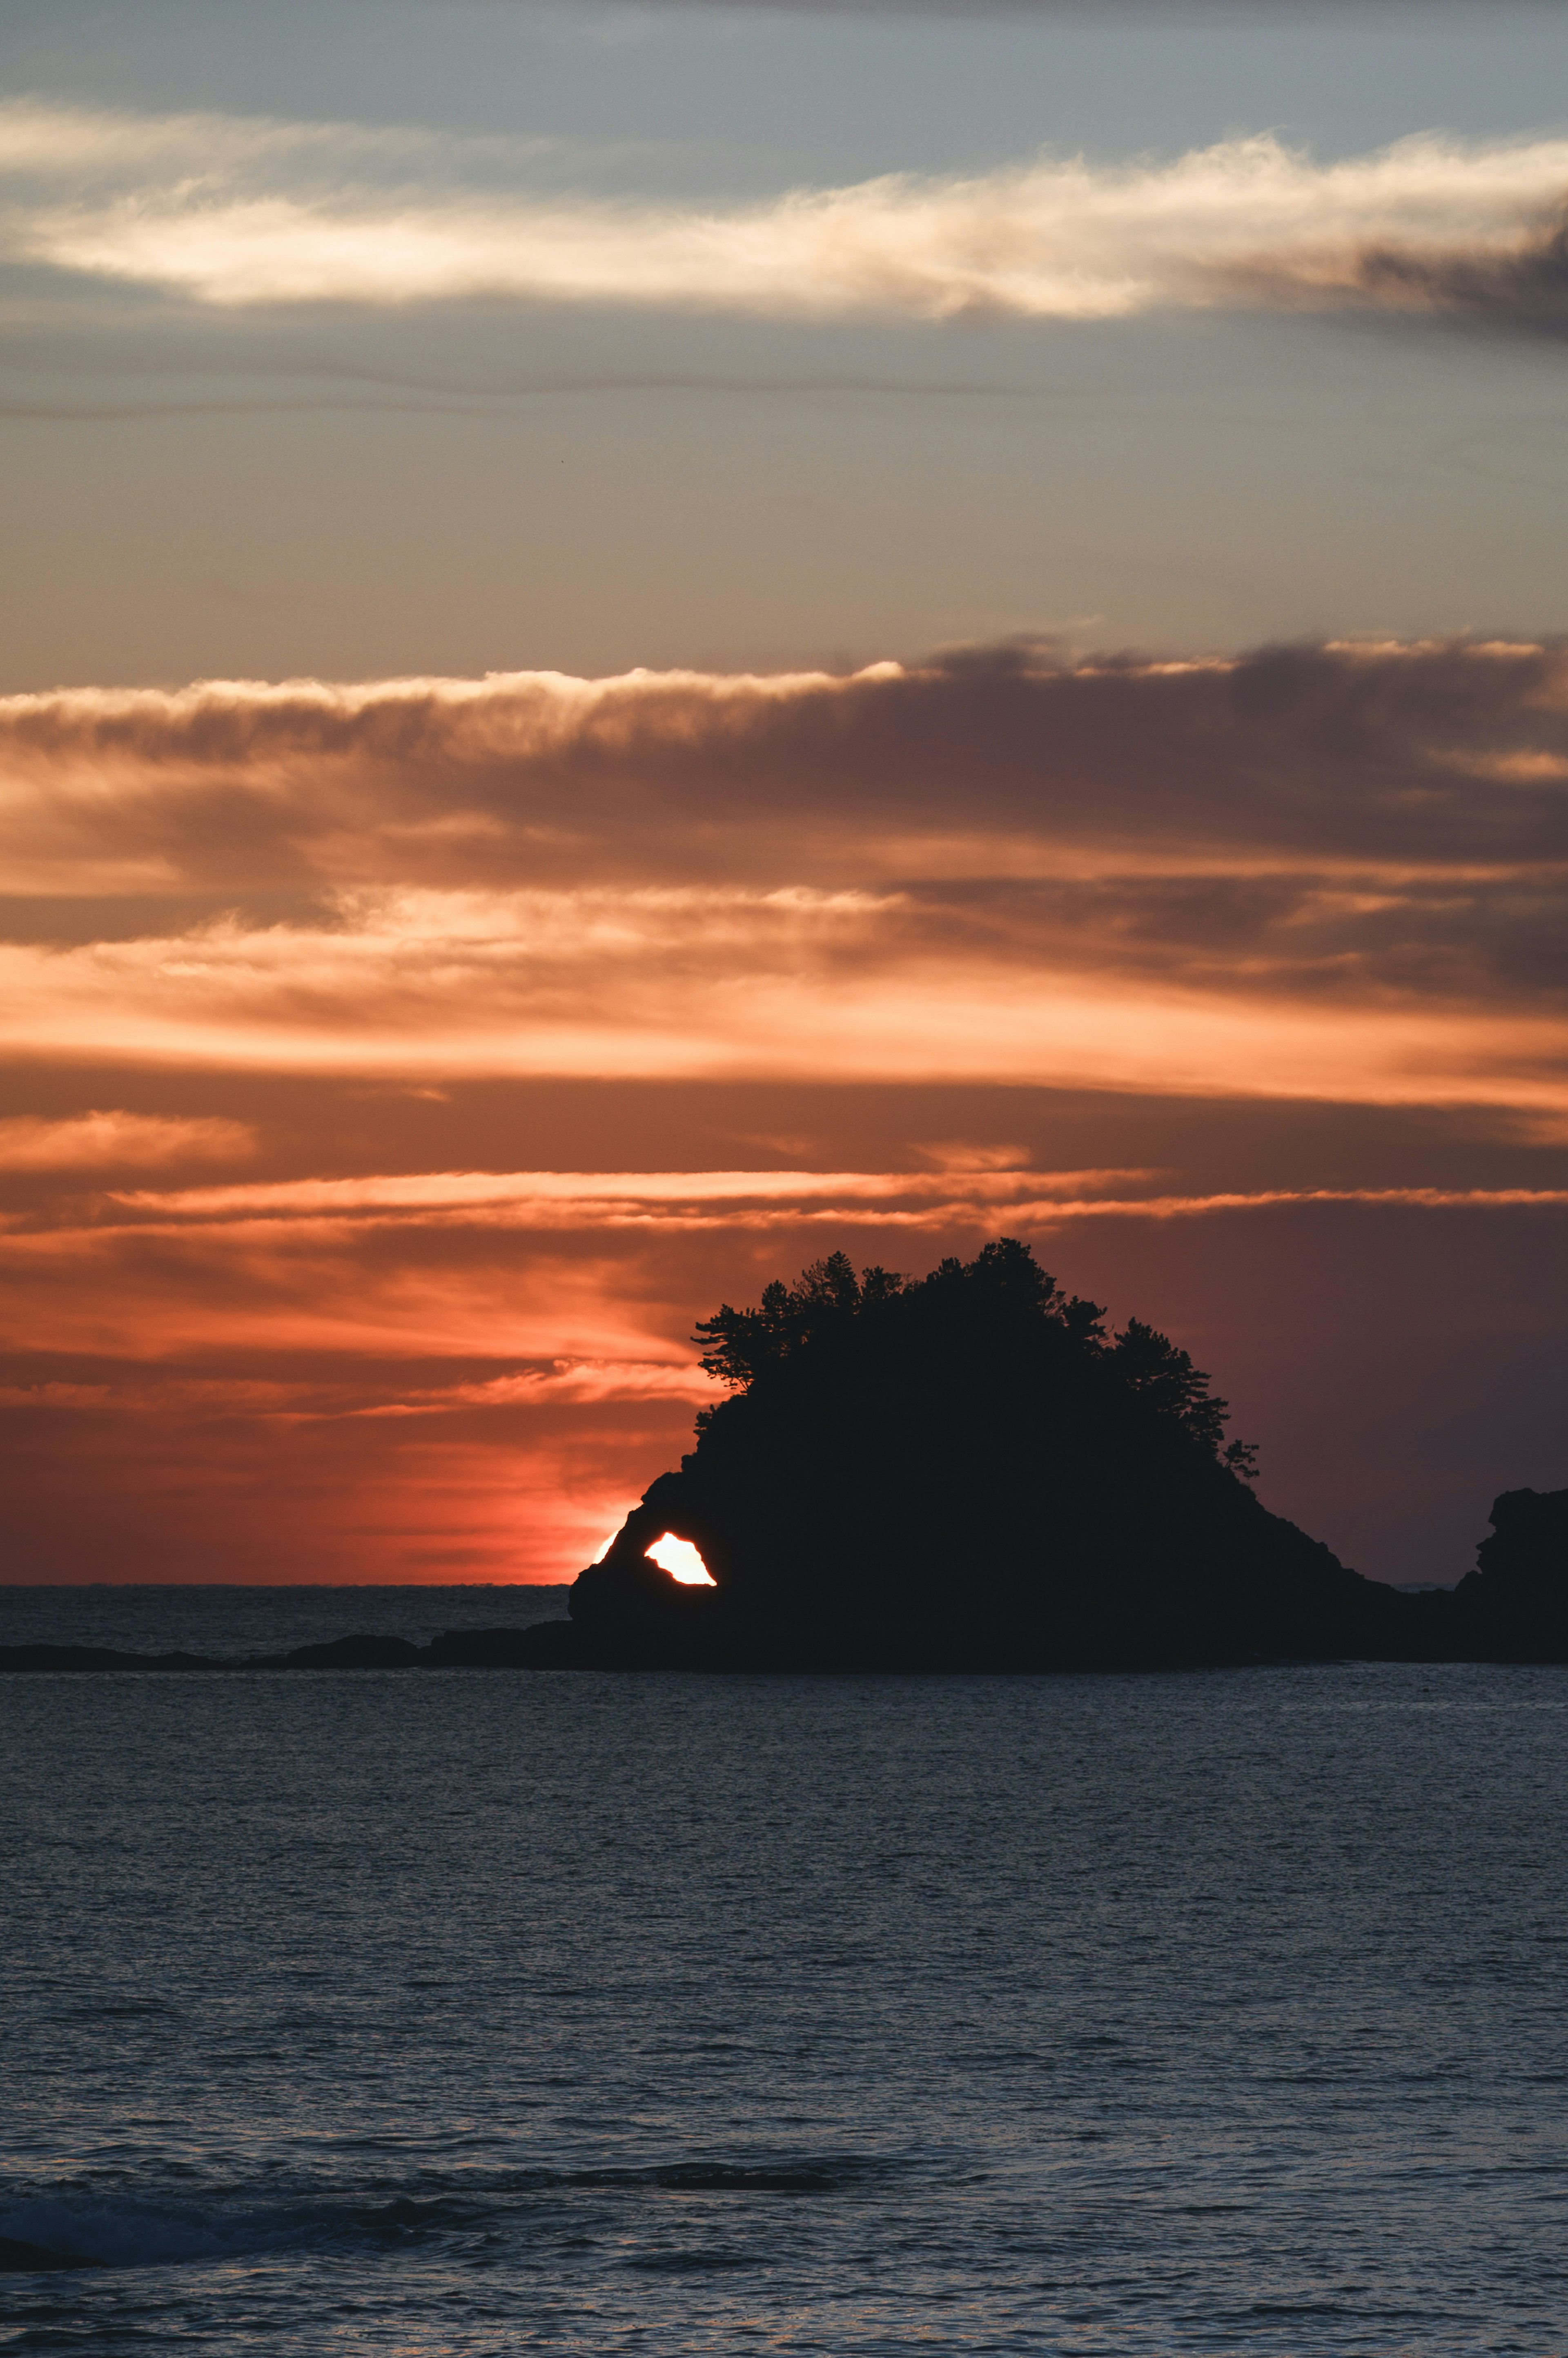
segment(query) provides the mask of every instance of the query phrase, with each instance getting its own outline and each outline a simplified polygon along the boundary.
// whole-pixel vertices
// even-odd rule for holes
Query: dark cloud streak
[[[1361,257],[1360,273],[1368,298],[1381,308],[1408,304],[1413,309],[1440,317],[1450,315],[1475,325],[1557,339],[1568,337],[1568,215],[1549,224],[1516,252],[1497,255],[1432,255],[1373,247]]]

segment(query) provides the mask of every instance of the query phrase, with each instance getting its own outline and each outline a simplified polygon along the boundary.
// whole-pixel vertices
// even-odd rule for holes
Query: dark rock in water
[[[283,1653],[232,1660],[179,1653],[153,1656],[101,1648],[42,1645],[0,1648],[0,1671],[214,1671],[387,1670],[467,1665],[489,1667],[531,1666],[548,1658],[548,1639],[541,1634],[551,1629],[570,1630],[567,1622],[514,1629],[445,1632],[427,1649],[397,1637],[357,1633],[334,1641],[308,1645]]]
[[[220,1660],[181,1652],[153,1656],[103,1648],[40,1644],[0,1648],[0,1671],[221,1671],[233,1666]]]
[[[358,1633],[334,1641],[301,1647],[281,1656],[254,1658],[243,1667],[294,1669],[393,1669],[419,1666],[427,1658],[422,1649],[403,1639]]]
[[[26,2241],[0,2236],[0,2273],[36,2273],[101,2268],[108,2264],[74,2254],[58,2252]]]
[[[1476,1567],[1454,1591],[1454,1606],[1467,1650],[1498,1659],[1568,1661],[1568,1488],[1545,1493],[1521,1488],[1498,1496],[1491,1511],[1492,1534],[1478,1546]]]

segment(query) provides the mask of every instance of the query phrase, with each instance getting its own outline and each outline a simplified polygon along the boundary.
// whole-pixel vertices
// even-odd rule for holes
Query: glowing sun
[[[644,1552],[679,1584],[715,1585],[699,1552],[692,1543],[665,1532]]]

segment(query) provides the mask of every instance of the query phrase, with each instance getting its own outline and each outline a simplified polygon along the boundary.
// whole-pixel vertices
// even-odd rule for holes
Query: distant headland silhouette
[[[450,1631],[426,1646],[362,1635],[237,1663],[57,1646],[0,1649],[0,1669],[298,1669],[511,1665],[540,1668],[1010,1671],[1217,1664],[1285,1659],[1568,1661],[1568,1490],[1500,1496],[1476,1569],[1456,1587],[1408,1595],[1362,1577],[1253,1495],[1254,1451],[1224,1436],[1228,1411],[1184,1350],[1137,1318],[1108,1334],[1100,1305],[1063,1293],[1023,1242],[1003,1238],[914,1281],[835,1252],[741,1311],[726,1304],[697,1329],[705,1368],[730,1387],[730,1397],[698,1414],[697,1447],[651,1486],[600,1559],[571,1588],[568,1619],[512,1629]],[[697,1548],[710,1582],[682,1585],[648,1552],[671,1536]]]

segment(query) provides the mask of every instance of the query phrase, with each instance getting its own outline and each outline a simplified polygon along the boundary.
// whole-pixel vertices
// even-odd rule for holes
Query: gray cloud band
[[[1286,19],[1370,22],[1418,13],[1462,16],[1495,6],[1495,0],[631,0],[633,6],[697,6],[738,16],[761,11],[833,16],[1051,18],[1184,24],[1271,22]],[[1547,14],[1558,0],[1509,0],[1519,13]],[[516,6],[559,5],[561,0],[514,0]]]

